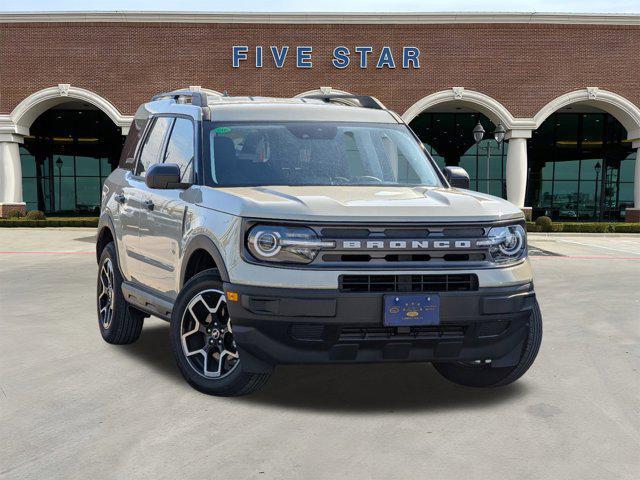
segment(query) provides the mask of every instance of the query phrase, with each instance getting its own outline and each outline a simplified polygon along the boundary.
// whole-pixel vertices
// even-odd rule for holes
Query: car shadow
[[[184,381],[174,359],[171,349],[169,333],[169,324],[163,320],[152,318],[146,320],[140,337],[135,343],[118,347],[124,353],[154,367],[160,374],[169,379],[177,381],[176,383]]]
[[[526,381],[495,389],[482,389],[463,387],[451,383],[441,377],[431,365],[418,363],[391,363],[383,364],[311,365],[279,366],[263,389],[251,395],[237,398],[232,401],[275,408],[295,409],[322,412],[338,412],[362,414],[380,412],[444,411],[459,409],[474,409],[488,407],[514,400],[525,395],[527,390]],[[155,321],[159,323],[146,325],[138,342],[124,347],[123,351],[153,366],[161,375],[181,383],[188,388],[174,362],[169,341],[169,326],[163,322]]]

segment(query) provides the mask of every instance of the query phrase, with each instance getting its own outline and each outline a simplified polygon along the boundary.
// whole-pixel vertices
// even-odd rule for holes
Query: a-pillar
[[[507,132],[505,139],[509,140],[506,168],[506,178],[507,200],[519,207],[524,213],[527,220],[531,220],[531,208],[524,205],[526,191],[528,162],[527,159],[527,139],[531,138],[532,130],[511,130]]]
[[[0,134],[0,218],[6,218],[9,214],[9,212],[17,210],[24,213],[26,209],[26,205],[23,201],[22,186],[22,175],[19,146],[23,141],[23,136],[14,134]]]
[[[640,141],[634,141],[633,146],[636,150],[636,157],[634,177],[634,208],[626,208],[625,220],[628,222],[640,222]]]

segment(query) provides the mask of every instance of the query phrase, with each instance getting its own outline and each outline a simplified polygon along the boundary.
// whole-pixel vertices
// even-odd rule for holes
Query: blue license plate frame
[[[440,325],[440,294],[394,294],[394,295],[384,295],[384,302],[383,325],[395,327],[428,326]]]

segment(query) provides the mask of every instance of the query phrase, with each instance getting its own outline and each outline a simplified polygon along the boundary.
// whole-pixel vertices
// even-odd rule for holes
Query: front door
[[[179,275],[179,260],[182,254],[184,225],[188,203],[184,201],[185,191],[181,189],[155,190],[145,187],[143,200],[145,207],[141,215],[141,251],[146,263],[143,282],[157,292],[169,298],[176,298]],[[177,164],[180,168],[182,183],[191,183],[195,148],[195,125],[190,118],[177,117],[171,126],[161,162]]]

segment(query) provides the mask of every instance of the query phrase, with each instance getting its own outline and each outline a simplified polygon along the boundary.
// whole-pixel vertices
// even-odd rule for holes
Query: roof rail
[[[304,99],[317,99],[328,103],[335,102],[340,102],[340,100],[354,101],[359,104],[358,106],[364,108],[369,108],[373,109],[386,110],[386,108],[379,100],[372,96],[365,95],[343,94],[333,94],[330,93],[326,94],[315,94],[302,97]]]
[[[169,92],[160,93],[153,96],[151,101],[154,101],[164,99],[172,99],[177,102],[180,97],[189,97],[191,100],[191,104],[195,106],[204,107],[208,107],[207,97],[206,93],[200,91],[196,91],[187,89],[182,89]]]

